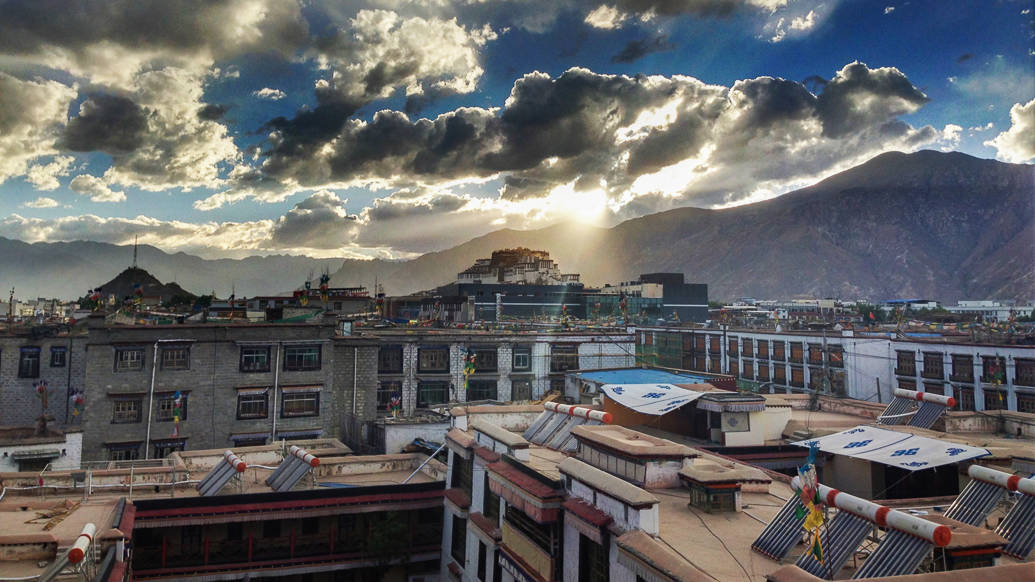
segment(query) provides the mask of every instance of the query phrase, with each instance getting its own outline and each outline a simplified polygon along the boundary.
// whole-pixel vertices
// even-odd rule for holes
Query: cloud
[[[997,135],[994,139],[984,142],[984,145],[995,148],[997,152],[996,157],[1007,162],[1021,163],[1030,161],[1035,158],[1035,139],[1031,136],[1035,135],[1035,98],[1023,104],[1017,103],[1010,108],[1011,125],[1008,130]]]
[[[272,247],[292,249],[298,248],[339,249],[349,243],[354,235],[353,229],[357,216],[349,215],[346,209],[347,200],[342,200],[332,192],[325,190],[315,193],[297,204],[273,225],[270,235],[270,243]]]
[[[672,51],[676,46],[669,42],[667,36],[662,35],[653,38],[649,38],[630,41],[621,51],[611,57],[611,63],[632,63],[650,54]]]
[[[883,13],[886,15],[893,13],[896,9],[896,7],[892,5],[890,5],[885,7]]]
[[[81,195],[88,196],[92,202],[120,202],[125,201],[126,197],[123,192],[116,191],[112,191],[104,181],[92,175],[85,174],[74,177],[69,185],[70,189]]]
[[[54,199],[47,197],[39,197],[34,200],[24,203],[22,206],[36,209],[51,208],[59,206],[59,203]]]
[[[91,96],[80,105],[78,116],[70,119],[66,127],[61,146],[66,149],[79,152],[100,151],[113,155],[124,154],[134,151],[142,144],[144,134],[147,130],[149,112],[127,97],[101,94]]]
[[[956,62],[959,64],[963,63],[973,58],[974,55],[971,53],[965,53],[956,58]]]
[[[834,10],[839,2],[833,1],[805,0],[800,2],[782,4],[778,6],[773,6],[768,16],[764,18],[760,32],[758,36],[772,43],[778,43],[788,39],[799,38],[808,34],[824,22]]]
[[[285,191],[356,186],[396,189],[411,195],[385,197],[362,212],[358,240],[377,244],[400,231],[374,240],[367,225],[406,218],[406,228],[418,228],[416,216],[446,216],[445,206],[480,224],[532,226],[563,217],[564,199],[589,196],[602,200],[611,220],[629,216],[631,212],[677,205],[729,205],[775,196],[854,165],[888,149],[913,150],[952,139],[953,131],[911,126],[899,118],[919,110],[928,98],[895,68],[870,68],[861,63],[848,63],[814,93],[799,82],[767,77],[743,80],[727,88],[686,77],[603,75],[575,67],[556,78],[533,72],[517,80],[501,109],[463,107],[429,119],[412,119],[401,111],[379,111],[370,121],[348,120],[338,132],[314,139],[297,155],[280,154],[273,167],[268,159],[260,171],[243,174],[238,186],[202,203],[216,205],[251,197],[284,197]],[[501,185],[497,198],[460,198],[448,189],[497,179]],[[449,196],[435,199],[428,191],[448,192]]]
[[[252,92],[252,95],[260,99],[265,99],[275,101],[285,98],[286,94],[282,90],[266,87]]]
[[[0,71],[0,184],[12,177],[24,175],[32,161],[40,157],[58,153],[56,143],[67,117],[68,106],[76,98],[76,88],[58,82],[39,79],[23,80]]]
[[[615,7],[602,4],[586,15],[584,22],[590,26],[598,29],[611,30],[619,28],[626,19],[627,15],[617,10]]]
[[[48,191],[57,189],[61,184],[57,177],[67,176],[74,161],[74,158],[70,156],[57,156],[48,164],[35,164],[28,168],[25,179],[38,190],[43,191]]]
[[[155,64],[177,66],[199,74],[217,61],[253,52],[291,57],[308,38],[308,26],[302,17],[299,3],[277,0],[112,0],[101,2],[78,2],[72,7],[66,0],[13,0],[4,3],[4,18],[0,20],[0,51],[13,61],[63,70],[107,86],[124,86],[137,74]]]

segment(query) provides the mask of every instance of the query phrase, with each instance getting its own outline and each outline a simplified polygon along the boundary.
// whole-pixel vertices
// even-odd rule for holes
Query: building
[[[566,373],[571,370],[588,370],[629,366],[634,364],[634,337],[618,330],[550,331],[529,329],[486,331],[463,329],[406,328],[401,330],[356,328],[353,335],[333,339],[341,360],[357,360],[360,379],[353,399],[351,372],[334,374],[340,385],[337,391],[344,402],[345,431],[342,436],[345,442],[358,450],[394,452],[383,448],[385,430],[399,431],[409,418],[428,440],[440,440],[444,430],[431,431],[423,418],[418,418],[426,408],[448,408],[453,403],[476,402],[526,402],[543,398],[550,391],[563,392]],[[374,353],[372,385],[364,384],[365,359]],[[388,425],[377,420],[392,415],[392,399],[398,399],[400,419]]]
[[[924,391],[956,397],[960,411],[1006,410],[1035,413],[1035,345],[987,344],[967,341],[967,336],[926,334],[932,337],[898,337],[891,334],[846,330],[793,331],[751,330],[736,328],[704,329],[681,329],[658,327],[642,327],[637,329],[637,357],[651,365],[736,376],[745,388],[784,392],[812,390],[866,401],[889,402],[895,388]]]
[[[563,274],[555,261],[551,260],[548,252],[518,247],[518,248],[493,251],[490,258],[477,259],[473,266],[457,274],[457,283],[489,284],[493,283],[550,286],[571,284],[576,285],[580,283],[580,274]]]
[[[959,300],[955,306],[946,306],[945,309],[952,313],[962,315],[969,319],[980,318],[987,321],[992,320],[1004,322],[1014,317],[1032,316],[1035,312],[1035,306],[1030,302],[1026,305],[1017,305],[1017,301],[1009,300]]]
[[[104,325],[103,314],[89,318],[85,364],[84,461],[162,458],[175,451],[258,445],[287,438],[337,437],[344,404],[334,386],[334,374],[352,377],[353,358],[338,363],[331,339],[335,334],[335,317],[318,323],[290,324],[259,324],[237,323],[162,326]]]
[[[43,412],[43,400],[40,395],[41,388],[47,391],[46,413],[49,422],[58,425],[78,424],[77,399],[81,398],[84,385],[86,335],[78,329],[61,324],[27,327],[9,326],[6,331],[0,330],[0,426],[34,426]]]
[[[158,579],[171,581],[256,579],[319,582],[335,580],[365,581],[435,579],[441,558],[442,505],[445,465],[424,455],[353,456],[348,448],[331,438],[294,442],[303,449],[296,454],[285,444],[235,448],[228,456],[223,449],[178,452],[161,461],[120,461],[73,470],[0,474],[8,489],[0,504],[2,514],[21,513],[35,519],[0,519],[0,573],[4,578],[117,582]],[[88,522],[94,532],[79,559],[69,551]],[[272,477],[286,474],[293,460],[304,471],[273,482]]]
[[[656,318],[661,318],[667,321],[704,323],[708,318],[708,288],[706,284],[686,283],[682,273],[654,273],[641,275],[638,280],[620,283],[616,286],[606,286],[600,291],[605,297],[588,297],[587,302],[600,301],[602,313],[610,313],[614,310],[612,306],[617,300],[616,295],[627,301],[627,313],[634,314],[644,312]]]

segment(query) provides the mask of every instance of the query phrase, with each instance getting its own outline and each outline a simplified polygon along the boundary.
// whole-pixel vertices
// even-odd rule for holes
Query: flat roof
[[[630,368],[626,369],[603,370],[580,372],[576,374],[578,378],[604,384],[652,384],[656,383],[675,384],[695,384],[708,383],[711,378],[687,373],[675,373],[663,370],[651,369]]]

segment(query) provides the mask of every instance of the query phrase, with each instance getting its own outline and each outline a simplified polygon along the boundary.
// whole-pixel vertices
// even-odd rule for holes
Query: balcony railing
[[[895,374],[899,376],[916,376],[916,370],[915,366],[896,366],[895,370]]]

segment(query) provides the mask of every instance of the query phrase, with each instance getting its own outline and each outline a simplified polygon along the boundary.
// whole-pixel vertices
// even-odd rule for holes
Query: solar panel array
[[[1035,547],[1035,496],[1022,492],[1021,497],[996,530],[997,534],[1007,539],[1009,543],[1003,548],[1003,552],[1022,561]],[[1032,481],[1030,478],[1023,481]]]
[[[925,401],[921,403],[918,409],[909,421],[908,425],[923,428],[930,428],[942,415],[946,410],[946,406],[938,403]]]
[[[999,485],[978,479],[972,479],[945,512],[945,516],[973,526],[980,526],[1005,494],[1006,490]]]
[[[292,445],[288,450],[288,454],[273,473],[266,479],[265,483],[278,492],[290,491],[301,479],[315,467],[319,465],[319,459],[302,448]]]
[[[830,579],[844,566],[874,526],[864,518],[842,510],[830,522],[825,531],[821,535],[823,563],[819,561],[812,552],[806,551],[801,556],[795,565],[818,577]]]
[[[610,422],[610,414],[605,412],[584,407],[547,402],[544,406],[544,411],[522,435],[525,439],[534,444],[560,451],[574,451],[577,445],[577,441],[572,433],[574,427],[582,425],[591,426],[604,424]]]
[[[896,529],[889,529],[884,538],[875,550],[854,575],[852,579],[907,575],[915,572],[933,547],[931,542],[923,538],[917,537]]]
[[[915,400],[895,396],[886,408],[877,419],[876,423],[883,425],[897,425],[906,423],[908,419],[906,415],[912,411],[915,403]]]
[[[806,517],[803,510],[799,517],[797,510],[802,504],[797,496],[792,496],[753,543],[751,547],[756,551],[774,560],[782,560],[802,537],[802,525]]]
[[[236,476],[247,468],[246,463],[230,450],[226,450],[222,460],[195,486],[201,496],[212,496],[218,494],[232,478]]]

